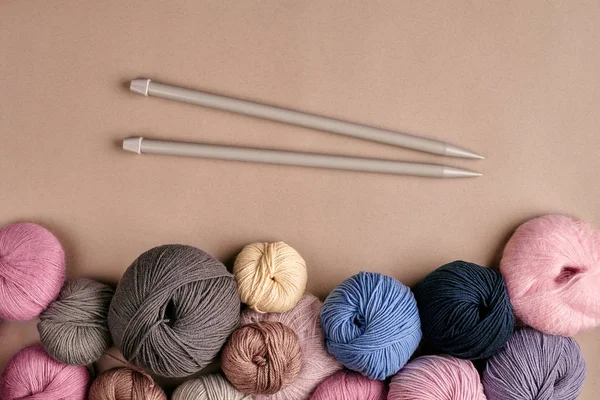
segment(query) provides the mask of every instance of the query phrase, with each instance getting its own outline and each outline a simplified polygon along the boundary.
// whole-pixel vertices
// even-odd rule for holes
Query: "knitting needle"
[[[226,160],[309,167],[404,175],[441,178],[453,178],[482,176],[482,174],[467,170],[442,165],[415,163],[321,154],[239,147],[194,143],[145,139],[141,137],[131,137],[123,140],[123,150],[140,154],[147,153]]]
[[[131,81],[130,88],[132,92],[146,96],[154,96],[232,112],[266,119],[313,129],[331,132],[372,141],[379,142],[444,156],[475,159],[485,158],[468,150],[439,141],[415,136],[404,133],[357,124],[316,115],[276,107],[199,91],[174,86],[151,81],[150,79],[135,79]]]

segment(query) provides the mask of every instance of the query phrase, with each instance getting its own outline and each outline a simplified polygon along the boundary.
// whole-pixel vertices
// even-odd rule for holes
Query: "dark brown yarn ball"
[[[298,375],[301,368],[301,351],[297,335],[292,329],[279,322],[264,321],[247,325],[235,331],[229,339],[222,352],[222,369],[229,380],[237,389],[245,393],[271,395],[291,384]]]

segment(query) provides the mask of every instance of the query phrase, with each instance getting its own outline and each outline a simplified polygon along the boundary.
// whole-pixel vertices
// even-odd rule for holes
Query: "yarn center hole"
[[[569,281],[575,276],[580,273],[583,272],[584,269],[580,267],[576,266],[565,265],[562,269],[559,275],[555,278],[555,282],[559,284],[563,284]]]
[[[163,317],[164,322],[170,326],[172,326],[175,322],[177,317],[176,308],[174,301],[171,299],[166,305]]]

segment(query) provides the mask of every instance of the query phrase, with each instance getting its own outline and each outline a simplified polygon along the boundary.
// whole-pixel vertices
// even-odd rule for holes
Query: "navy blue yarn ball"
[[[328,351],[346,368],[357,371],[370,378],[382,380],[394,374],[402,368],[416,349],[422,336],[417,305],[410,289],[392,277],[377,273],[362,272],[347,279],[334,289],[326,299],[321,310],[321,323],[325,336]]]
[[[514,329],[513,311],[502,275],[498,272],[472,263],[461,261],[454,261],[439,268],[428,275],[414,290],[422,325],[424,348],[426,352],[448,354],[458,358],[472,360],[490,357],[499,351],[512,336]]]

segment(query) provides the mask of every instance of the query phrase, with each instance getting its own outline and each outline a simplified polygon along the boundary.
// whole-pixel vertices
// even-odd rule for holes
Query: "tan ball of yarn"
[[[96,378],[90,388],[88,400],[167,400],[167,396],[161,388],[155,384],[151,377],[141,372],[128,368],[115,368],[104,372]]]
[[[172,400],[252,400],[251,396],[240,392],[220,374],[208,374],[195,379],[188,380],[180,385],[175,391],[172,396]]]
[[[229,339],[222,352],[222,369],[226,376],[236,389],[245,393],[270,395],[276,393],[291,384],[298,375],[302,366],[300,345],[296,333],[290,328],[279,322],[264,321],[247,325],[235,331]]]
[[[300,300],[305,290],[307,281],[307,270],[305,261],[295,249],[283,242],[274,243],[255,243],[245,246],[235,260],[233,272],[238,285],[241,301],[258,312],[284,312],[292,309]]]

